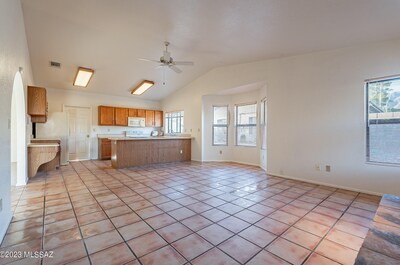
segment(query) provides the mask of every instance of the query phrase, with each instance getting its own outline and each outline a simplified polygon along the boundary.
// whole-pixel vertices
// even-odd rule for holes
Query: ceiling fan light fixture
[[[131,94],[136,95],[140,95],[147,91],[148,89],[154,85],[154,81],[144,80],[136,87],[131,91]]]
[[[73,85],[76,86],[83,87],[87,87],[88,84],[92,77],[94,73],[94,70],[88,68],[80,67],[79,67],[76,75],[74,81]]]

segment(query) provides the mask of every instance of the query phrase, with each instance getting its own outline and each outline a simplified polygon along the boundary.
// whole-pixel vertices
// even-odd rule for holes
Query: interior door
[[[91,118],[91,113],[92,113],[90,108],[76,107],[65,107],[65,111],[67,112],[68,126],[68,157],[70,161],[77,160],[86,160],[90,159],[90,142]]]

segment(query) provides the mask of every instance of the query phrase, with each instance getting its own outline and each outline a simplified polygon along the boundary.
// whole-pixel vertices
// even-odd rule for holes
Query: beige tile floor
[[[26,187],[12,189],[13,220],[1,245],[0,251],[42,251],[46,254],[52,254],[52,258],[1,258],[0,264],[195,264],[340,264],[353,264],[378,205],[380,197],[292,180],[269,176],[259,168],[231,163],[177,163],[119,170],[111,169],[109,161],[87,161],[74,163],[32,179]]]

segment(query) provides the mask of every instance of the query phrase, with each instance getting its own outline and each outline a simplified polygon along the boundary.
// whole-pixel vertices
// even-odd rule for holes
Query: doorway
[[[92,116],[92,109],[89,107],[65,106],[63,111],[67,113],[68,131],[68,161],[86,160],[90,160],[90,139]]]
[[[26,127],[26,118],[24,90],[23,82],[22,77],[20,71],[15,74],[12,93],[10,129],[11,129],[11,186],[19,186],[26,185],[27,181],[27,150]]]

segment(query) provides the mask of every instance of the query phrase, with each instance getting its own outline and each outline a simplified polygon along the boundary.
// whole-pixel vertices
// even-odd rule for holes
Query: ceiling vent
[[[53,61],[50,61],[50,67],[61,68],[61,63]]]

